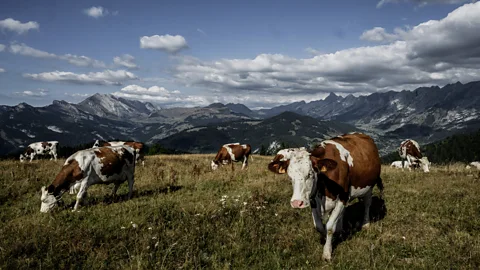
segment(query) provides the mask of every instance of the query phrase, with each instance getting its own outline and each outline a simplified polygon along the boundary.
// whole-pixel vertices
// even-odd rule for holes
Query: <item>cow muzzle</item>
[[[290,202],[291,206],[294,208],[304,208],[308,206],[303,200],[294,200]]]

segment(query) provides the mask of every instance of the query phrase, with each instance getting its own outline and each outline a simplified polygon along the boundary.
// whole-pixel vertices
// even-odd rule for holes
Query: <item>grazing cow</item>
[[[140,159],[142,161],[142,165],[144,168],[145,159],[144,148],[144,144],[140,142],[130,141],[111,141],[107,142],[99,143],[100,146],[114,146],[127,145],[135,149],[136,153],[136,162],[137,164]],[[97,140],[94,145],[95,148],[95,144],[99,141]]]
[[[133,190],[135,166],[135,150],[128,146],[116,146],[114,147],[106,147],[92,148],[79,151],[69,157],[51,185],[47,187],[43,186],[41,190],[42,194],[41,199],[41,212],[48,212],[56,206],[58,201],[65,191],[74,189],[79,184],[79,191],[77,195],[77,200],[75,205],[73,211],[77,211],[81,201],[87,196],[87,190],[91,185],[100,184],[107,184],[114,183],[113,192],[114,196],[121,183],[128,181],[129,191],[128,198],[130,198]]]
[[[368,227],[370,221],[369,210],[372,200],[372,189],[377,184],[383,196],[383,185],[380,177],[381,165],[378,150],[372,138],[363,134],[356,133],[354,134],[347,134],[324,141],[311,152],[299,148],[289,152],[284,150],[279,151],[273,161],[268,165],[268,169],[276,173],[287,173],[292,180],[293,194],[290,203],[293,208],[303,208],[311,206],[314,225],[319,232],[326,236],[326,241],[323,252],[323,259],[331,260],[333,234],[341,228],[343,214],[349,200],[356,198],[363,198],[365,209],[363,227]],[[322,219],[330,214],[325,230]]]
[[[20,161],[23,162],[27,159],[30,158],[30,163],[36,155],[49,155],[51,156],[50,161],[54,158],[56,162],[57,160],[57,151],[58,141],[47,141],[43,142],[39,142],[33,143],[28,145],[23,154],[20,154]]]
[[[391,163],[390,167],[401,168],[401,169],[408,168],[410,169],[410,165],[412,165],[406,160],[402,161],[395,161]]]
[[[240,145],[239,143],[231,143],[229,144],[225,144],[221,147],[216,156],[214,160],[211,161],[211,166],[212,170],[216,170],[220,165],[225,165],[231,163],[232,167],[232,171],[234,169],[233,162],[243,161],[242,170],[248,166],[248,159],[251,153],[251,145],[247,144]]]
[[[430,162],[429,162],[427,157],[423,157],[420,151],[420,147],[419,145],[416,141],[409,139],[407,139],[402,142],[398,150],[398,152],[402,160],[407,160],[410,165],[409,169],[414,168],[420,167],[422,168],[424,172],[429,172],[429,168]]]

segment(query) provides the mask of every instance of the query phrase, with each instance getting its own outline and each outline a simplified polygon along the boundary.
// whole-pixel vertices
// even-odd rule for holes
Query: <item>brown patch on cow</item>
[[[340,143],[345,149],[349,151],[353,161],[353,165],[351,168],[347,162],[340,158],[340,152],[334,144],[327,144],[323,147],[319,146],[311,152],[319,159],[314,165],[312,161],[312,166],[316,166],[320,176],[323,175],[336,184],[325,182],[325,192],[328,197],[332,196],[339,195],[342,201],[347,200],[350,190],[350,186],[357,188],[364,188],[367,186],[374,186],[380,178],[381,165],[378,150],[373,140],[367,135],[355,133],[343,135],[330,140]],[[330,160],[337,162],[337,166],[333,167],[330,162],[325,161]],[[337,191],[337,185],[341,188],[342,192]],[[323,165],[327,171],[322,172]],[[325,178],[319,177],[320,180]]]
[[[52,145],[47,142],[41,142],[42,148],[45,149],[50,145]]]
[[[100,145],[99,146],[103,147],[106,146],[110,146],[112,145],[108,142],[103,142],[98,144]]]
[[[290,160],[285,161],[282,161],[280,160],[284,158],[284,156],[280,154],[281,155],[276,155],[274,159],[268,165],[268,169],[273,172],[275,173],[282,174],[286,173],[289,165]]]
[[[414,157],[418,159],[420,159],[423,157],[420,151],[412,141],[413,140],[404,140],[406,141],[402,142],[398,151],[399,151],[399,155],[402,156],[403,151],[402,150],[405,146],[406,151],[406,155],[409,155]]]
[[[134,156],[128,151],[124,148],[120,148],[116,151],[108,147],[101,147],[94,150],[95,155],[99,158],[102,165],[101,171],[102,175],[109,177],[115,174],[121,173],[124,166],[129,162],[134,162]]]
[[[26,155],[30,156],[30,154],[35,152],[31,147],[27,147],[24,152],[24,155]]]
[[[144,145],[144,144],[140,142],[128,141],[130,142],[126,142],[123,144],[131,147],[135,149],[137,154],[138,155],[137,160],[145,160]]]
[[[71,159],[69,163],[63,166],[61,170],[57,175],[55,179],[52,183],[48,188],[48,193],[52,193],[56,196],[61,193],[62,190],[68,190],[70,187],[72,185],[79,180],[81,180],[84,176],[83,172],[80,168],[78,163],[75,159]]]

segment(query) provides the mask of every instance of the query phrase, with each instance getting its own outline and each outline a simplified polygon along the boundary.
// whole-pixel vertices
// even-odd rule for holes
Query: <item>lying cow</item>
[[[303,208],[311,206],[314,225],[319,232],[326,236],[326,241],[323,252],[323,259],[331,260],[333,234],[341,227],[343,214],[349,200],[363,197],[365,208],[363,227],[368,227],[370,221],[369,210],[371,204],[373,187],[377,185],[383,195],[383,186],[380,176],[381,166],[378,151],[374,142],[369,136],[357,133],[336,137],[330,140],[325,140],[310,153],[304,149],[284,150],[279,151],[273,161],[268,165],[268,169],[276,173],[287,173],[293,183],[293,193],[290,203],[293,208]],[[325,230],[322,219],[330,214]]]
[[[242,161],[242,170],[248,166],[248,159],[251,153],[251,145],[247,144],[240,145],[239,143],[231,143],[229,144],[225,144],[221,147],[216,156],[215,159],[211,161],[211,166],[212,170],[216,170],[220,165],[225,165],[231,163],[232,167],[232,171],[234,169],[233,162]]]
[[[20,154],[20,162],[24,162],[26,159],[30,158],[30,163],[34,158],[35,156],[44,155],[49,155],[51,156],[50,160],[55,159],[56,162],[57,160],[57,151],[58,141],[47,141],[43,142],[39,142],[33,143],[28,145],[23,154]]]
[[[51,185],[47,187],[43,186],[41,190],[41,212],[48,212],[56,206],[58,201],[66,190],[72,192],[72,188],[79,185],[79,191],[77,195],[77,200],[73,210],[77,211],[81,201],[87,196],[87,190],[91,185],[100,184],[107,184],[114,183],[113,192],[114,196],[118,188],[121,183],[128,181],[129,190],[128,199],[132,194],[134,181],[135,161],[135,150],[128,146],[116,146],[114,147],[105,147],[93,148],[79,151],[69,157]]]
[[[145,159],[144,148],[144,144],[140,142],[130,141],[114,141],[104,142],[100,143],[97,139],[93,147],[106,146],[115,146],[126,145],[131,147],[135,149],[136,153],[136,162],[137,164],[140,159],[142,161],[142,165],[144,168]]]
[[[390,167],[399,168],[403,169],[406,168],[410,168],[410,164],[411,165],[407,160],[403,161],[395,161],[391,163]]]
[[[407,160],[410,165],[409,168],[411,171],[411,168],[417,168],[421,167],[424,172],[429,172],[429,167],[430,163],[427,157],[424,157],[421,153],[419,144],[414,140],[408,139],[401,142],[398,152],[402,160]]]

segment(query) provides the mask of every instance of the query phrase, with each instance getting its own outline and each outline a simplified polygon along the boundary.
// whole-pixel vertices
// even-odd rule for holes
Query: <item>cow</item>
[[[239,143],[230,143],[228,144],[224,144],[219,150],[214,160],[211,161],[211,170],[215,170],[221,165],[225,165],[231,163],[232,169],[233,171],[234,169],[233,161],[234,162],[242,161],[242,170],[248,166],[248,159],[251,153],[251,146],[248,144],[244,144],[240,145]]]
[[[471,166],[476,168],[476,169],[480,170],[480,162],[476,161],[470,163]]]
[[[41,189],[41,212],[49,212],[54,208],[65,191],[75,189],[79,184],[79,189],[76,202],[73,211],[77,211],[82,200],[86,197],[88,188],[93,185],[98,184],[107,184],[114,183],[112,194],[115,195],[121,183],[128,181],[129,190],[128,197],[130,200],[132,194],[134,181],[135,163],[135,151],[131,146],[117,146],[93,148],[82,150],[75,153],[68,158],[52,183],[47,187],[43,186]]]
[[[402,160],[407,160],[410,165],[409,169],[414,168],[421,167],[424,172],[429,172],[429,168],[430,162],[429,162],[427,157],[423,157],[420,151],[420,146],[415,140],[409,139],[402,141],[398,150],[398,152]]]
[[[398,168],[405,169],[403,168],[408,168],[410,169],[411,164],[407,161],[409,160],[406,160],[402,161],[395,161],[391,163],[390,167]]]
[[[140,159],[142,162],[142,166],[144,167],[145,162],[144,145],[144,144],[140,142],[130,141],[113,141],[99,143],[97,139],[94,145],[94,146],[94,148],[97,143],[97,141],[99,146],[114,146],[127,145],[135,149],[137,158],[136,161],[137,164]]]
[[[55,159],[56,162],[57,160],[57,151],[58,141],[45,141],[43,142],[38,142],[29,144],[26,149],[25,149],[23,154],[20,154],[20,162],[24,162],[26,159],[30,158],[31,163],[35,156],[42,155],[49,155],[51,156],[50,160]]]
[[[302,208],[311,207],[314,226],[324,237],[326,233],[326,241],[323,251],[323,259],[330,261],[332,253],[332,242],[333,234],[341,229],[343,214],[349,200],[356,198],[363,198],[365,209],[362,228],[367,228],[370,222],[369,211],[372,200],[372,191],[375,184],[379,188],[383,198],[383,185],[380,177],[381,165],[378,150],[372,138],[363,134],[357,133],[353,134],[347,134],[323,141],[309,153],[305,148],[291,151],[280,150],[268,167],[270,171],[280,174],[287,173],[293,184],[293,194],[290,200],[291,208]],[[325,228],[322,219],[330,214]]]

